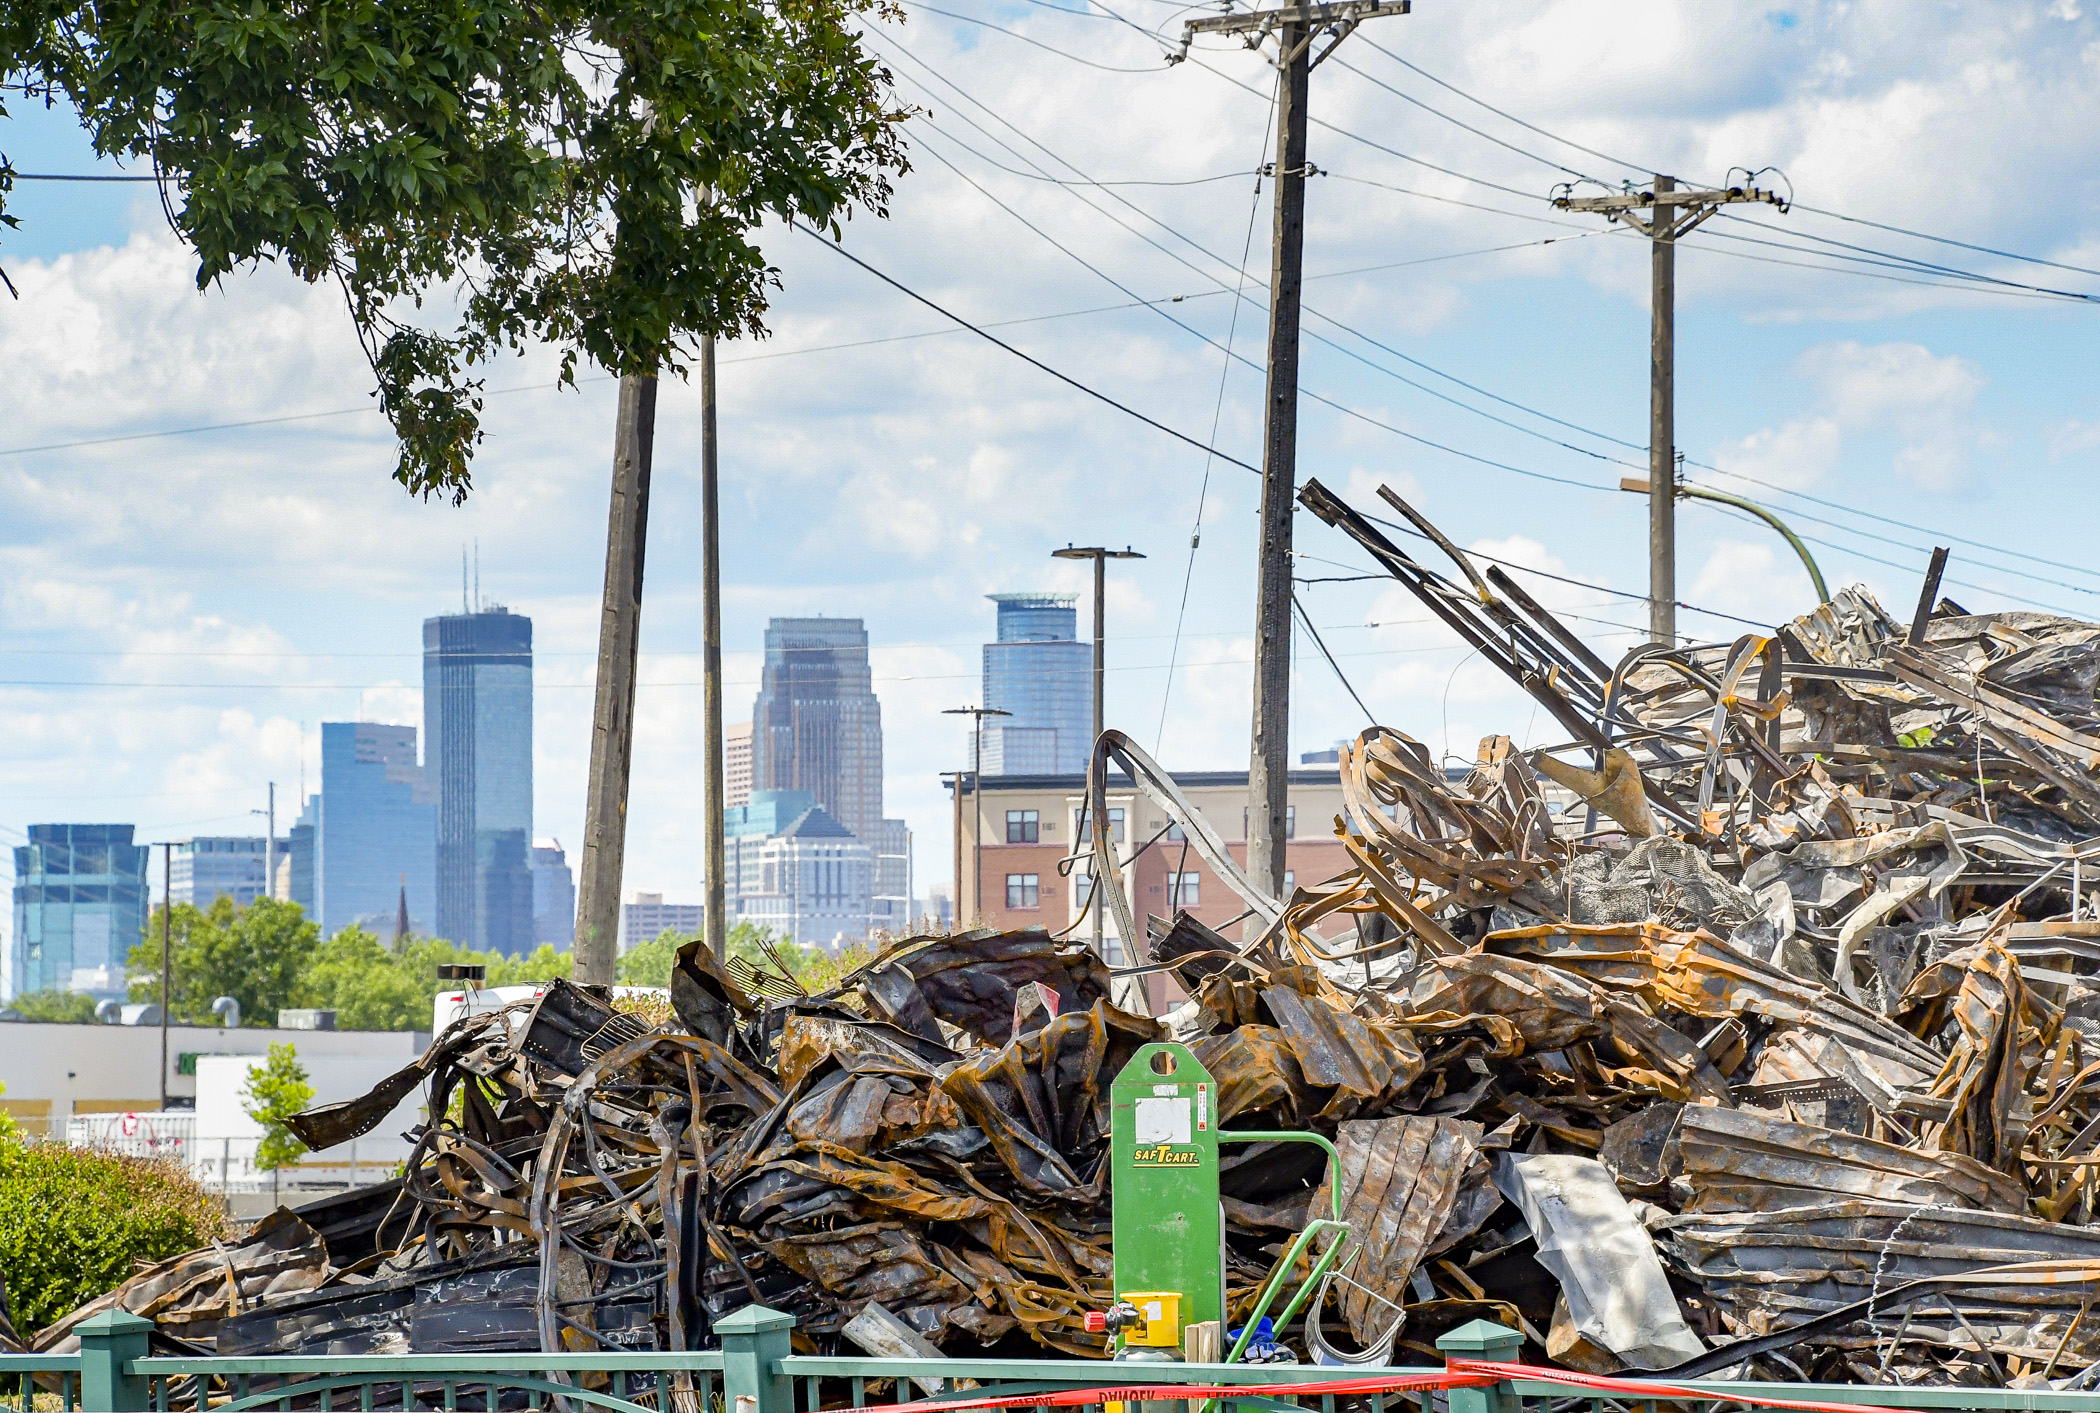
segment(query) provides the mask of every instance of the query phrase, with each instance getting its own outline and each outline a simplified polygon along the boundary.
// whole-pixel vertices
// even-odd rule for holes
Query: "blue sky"
[[[1386,370],[1307,341],[1303,386],[1362,415],[1305,404],[1299,469],[1365,505],[1390,483],[1462,542],[1581,582],[1533,582],[1614,657],[1643,615],[1645,507],[1612,487],[1646,460],[1647,253],[1637,241],[1545,206],[1556,180],[1640,176],[1618,158],[1710,182],[1734,166],[1780,168],[1802,205],[2100,270],[2094,199],[2100,26],[2077,5],[1417,3],[1415,15],[1372,22],[1315,75],[1307,259],[1307,325]],[[557,394],[548,350],[491,372],[487,441],[466,508],[406,498],[339,300],[268,268],[201,295],[147,188],[22,182],[0,258],[22,295],[0,308],[0,843],[35,820],[134,820],[143,839],[244,830],[270,779],[289,802],[323,719],[419,720],[419,620],[458,605],[460,547],[479,543],[482,593],[535,617],[539,652],[537,833],[578,841],[612,411],[607,384]],[[766,342],[722,349],[729,711],[747,711],[767,616],[823,612],[867,620],[885,714],[888,806],[916,828],[922,885],[945,878],[948,834],[937,775],[963,758],[963,731],[940,709],[973,702],[991,591],[1081,585],[1048,551],[1069,541],[1129,543],[1152,557],[1111,575],[1109,716],[1185,769],[1244,765],[1253,587],[1253,476],[1172,440],[1042,376],[794,233],[765,241],[784,279]],[[1263,155],[1270,71],[1256,54],[1217,45],[1165,66],[1186,11],[1165,0],[943,2],[958,20],[913,4],[875,40],[919,114],[889,220],[854,220],[848,248],[944,305],[1020,347],[1176,429],[1258,462],[1260,375],[1222,369],[1217,343],[1259,360],[1269,212],[1251,174]],[[2100,292],[2100,278],[1922,241],[1800,210],[1713,222],[1679,254],[1678,441],[1690,458],[1783,490],[1694,471],[1795,517],[1833,583],[1859,582],[1907,612],[1930,544],[1955,542],[1948,592],[1971,608],[2043,606],[2087,614],[2100,591],[2090,540],[2100,439],[2090,304],[1950,281],[1722,239],[1831,240],[2053,289]],[[697,393],[669,385],[661,408],[628,887],[693,897],[699,847]],[[1379,719],[1461,757],[1488,731],[1546,740],[1537,712],[1390,587],[1306,584],[1310,615]],[[1684,615],[1686,630],[1721,639],[1811,608],[1805,577],[1770,532],[1707,506],[1683,510],[1680,597],[1725,616]],[[103,172],[65,114],[16,108],[0,144],[20,171]],[[1318,749],[1364,724],[1324,661],[1299,645],[1293,749]],[[1347,541],[1301,514],[1302,577],[1363,573]],[[25,452],[17,449],[283,416],[272,425]],[[1236,328],[1230,291],[1243,244],[1250,275]],[[1584,149],[1554,141],[1434,82],[1427,74]]]

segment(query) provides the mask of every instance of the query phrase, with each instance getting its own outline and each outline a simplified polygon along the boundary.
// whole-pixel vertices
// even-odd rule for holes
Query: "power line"
[[[2008,259],[2088,275],[2100,276],[2100,270],[2055,261],[1914,230],[1806,205],[1797,202],[1792,204],[1792,209],[1832,219]]]
[[[1258,468],[1139,412],[1022,351],[900,282],[836,243],[826,240],[815,231],[797,222],[795,228],[921,304],[950,319],[989,342],[1081,392],[1180,441],[1258,475]]]
[[[1946,277],[2026,291],[2085,302],[2100,302],[2100,296],[2009,280],[1887,252],[1801,231],[1802,238],[1858,254],[1846,255],[1825,254],[1826,259],[1850,260],[1919,273],[1937,274]],[[1824,254],[1789,242],[1708,230],[1714,237],[1808,254]],[[1754,222],[1722,213],[1723,220],[1757,229],[1767,229]]]
[[[1175,667],[1193,579],[1193,568],[1199,547],[1211,468],[1211,458],[1206,457],[1197,500],[1167,673],[1163,686],[1160,719],[1155,738],[1155,753],[1163,749],[1164,732],[1171,701]],[[1241,281],[1234,298],[1221,367],[1209,441],[1215,444],[1222,421],[1223,405],[1233,363],[1232,354],[1245,291],[1246,267],[1251,251],[1251,242],[1259,213],[1262,184],[1258,175],[1253,185],[1240,262]],[[1264,121],[1256,171],[1266,162],[1273,133],[1272,123]]]
[[[1660,169],[1652,165],[1632,163],[1560,136],[1491,104],[1432,74],[1371,40],[1365,42],[1373,49],[1423,78],[1516,125],[1574,150],[1635,172],[1652,173]]]
[[[1291,604],[1299,619],[1340,682],[1371,724],[1378,725],[1378,718],[1366,705],[1313,625],[1295,591],[1291,595]]]
[[[1397,98],[1510,152],[1575,178],[1595,182],[1599,180],[1585,173],[1506,141],[1420,100],[1337,57],[1333,57],[1332,62]],[[1373,44],[1382,53],[1388,52]]]
[[[1570,478],[1554,476],[1481,457],[1392,426],[1323,396],[1308,390],[1303,395],[1368,424],[1397,435],[1420,442],[1442,451],[1530,478],[1595,490],[1608,489],[1591,483]],[[1568,450],[1616,465],[1624,466],[1630,464],[1588,449],[1576,446],[1530,428],[1526,428],[1479,408],[1475,408],[1464,402],[1438,393],[1351,351],[1318,334],[1312,334],[1313,338],[1335,348],[1345,355],[1405,384],[1512,429],[1537,437]],[[1527,413],[1579,432],[1631,448],[1638,449],[1638,445],[1581,426],[1487,391],[1411,358],[1377,340],[1312,309],[1307,309],[1309,313],[1364,340],[1372,345],[1434,373],[1470,390]],[[906,56],[964,99],[981,109],[1084,179],[1086,174],[1064,158],[1033,137],[946,77],[924,60],[906,50]],[[1098,276],[1120,289],[1124,288],[1121,284],[1035,225],[983,187],[958,171],[972,186],[1041,238]],[[1233,269],[1233,264],[1150,214],[1125,198],[1109,193],[1113,199],[1145,218],[1212,260]],[[1132,233],[1197,274],[1222,286],[1221,280],[1162,247],[1134,229]],[[1176,326],[1216,348],[1216,343],[1179,320],[1168,317]],[[965,116],[966,121],[972,121],[972,125],[985,132],[987,137],[1012,151],[1012,146]],[[1089,202],[1085,202],[1090,208],[1129,230],[1128,224]],[[1234,270],[1244,283],[1237,296],[1244,299],[1245,262],[1244,257]],[[2009,573],[2017,577],[2034,578],[2038,576],[2023,575],[2020,571],[2000,568],[1999,572]],[[1032,160],[1016,152],[1016,158],[1026,161]],[[942,157],[945,164],[954,170],[953,163]],[[1240,359],[1252,366],[1250,360]],[[1714,252],[1726,254],[1732,252]]]
[[[924,4],[922,0],[907,0],[908,3],[931,13],[996,31],[1076,63],[1111,73],[1147,73],[1164,72],[1171,63],[1169,56],[1163,55],[1159,64],[1149,66],[1130,67],[1109,65],[1068,52],[1016,31],[988,21]]]

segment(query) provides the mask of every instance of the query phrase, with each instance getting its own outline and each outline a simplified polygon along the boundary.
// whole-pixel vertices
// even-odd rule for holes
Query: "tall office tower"
[[[725,731],[724,756],[724,807],[735,808],[749,803],[753,787],[752,772],[752,723],[744,722],[728,726]]]
[[[103,999],[126,996],[125,964],[133,945],[142,939],[147,919],[147,847],[133,844],[134,826],[127,824],[41,824],[28,827],[28,844],[14,848],[13,927],[7,941],[4,969],[0,969],[0,986],[7,1001],[31,992],[57,990],[84,992]]]
[[[532,819],[533,709],[531,621],[496,605],[483,611],[424,620],[424,766],[436,788],[437,806],[437,934],[471,950],[517,955],[533,949]]]
[[[866,630],[860,619],[773,618],[766,631],[762,687],[754,705],[752,729],[752,790],[797,790],[809,793],[831,818],[866,844],[878,841],[882,815],[882,742],[880,706],[872,691]]]
[[[171,861],[171,889],[175,902],[208,910],[219,896],[229,896],[236,907],[245,907],[259,897],[272,894],[265,873],[270,856],[283,854],[288,841],[280,839],[272,850],[263,837],[198,836],[176,844]]]
[[[576,898],[573,873],[567,864],[563,847],[557,838],[536,840],[532,849],[533,935],[535,944],[550,944],[558,950],[566,950],[573,946]]]
[[[988,718],[984,727],[983,770],[986,775],[1073,774],[1085,772],[1092,744],[1092,645],[1076,640],[1076,595],[1060,593],[1007,593],[988,596],[997,606],[996,641],[983,646],[983,704],[1012,713],[1006,718]]]
[[[435,850],[437,826],[436,793],[418,762],[416,727],[395,725],[323,722],[321,728],[321,790],[316,799],[312,853],[313,903],[308,915],[318,922],[324,938],[354,923],[385,940],[393,936],[400,900],[405,890],[413,931],[427,935],[436,914]]]

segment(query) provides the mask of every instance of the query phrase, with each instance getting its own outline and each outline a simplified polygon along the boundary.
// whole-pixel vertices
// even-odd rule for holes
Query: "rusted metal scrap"
[[[1090,795],[1119,764],[1247,910],[1230,937],[1188,916],[1138,918],[1111,850],[1103,889],[1135,964],[1115,974],[1085,947],[1032,929],[904,939],[821,996],[774,968],[680,953],[670,1023],[652,1028],[580,986],[453,1026],[416,1065],[362,1099],[308,1113],[295,1126],[317,1146],[363,1133],[418,1087],[431,1115],[398,1182],[277,1219],[247,1245],[178,1259],[110,1297],[222,1350],[706,1347],[719,1317],[754,1301],[795,1313],[802,1348],[839,1350],[854,1322],[958,1352],[1103,1354],[1082,1316],[1111,1297],[1107,1085],[1138,1045],[1172,1035],[1211,1070],[1223,1127],[1314,1130],[1335,1140],[1338,1166],[1307,1144],[1235,1144],[1223,1162],[1228,1320],[1244,1314],[1297,1231],[1340,1192],[1350,1244],[1292,1338],[1321,1358],[1434,1360],[1437,1333],[1481,1316],[1523,1331],[1527,1357],[1588,1369],[1977,1385],[2100,1382],[2100,878],[2100,626],[2034,613],[1975,614],[1938,599],[1902,623],[1853,588],[1770,634],[1602,658],[1500,569],[1480,571],[1404,500],[1385,495],[1400,521],[1373,522],[1312,482],[1303,497],[1537,701],[1568,740],[1537,750],[1494,736],[1457,772],[1400,729],[1373,727],[1341,751],[1343,873],[1268,898],[1155,761],[1116,731],[1096,743]],[[1380,525],[1450,555],[1457,577],[1432,572]]]

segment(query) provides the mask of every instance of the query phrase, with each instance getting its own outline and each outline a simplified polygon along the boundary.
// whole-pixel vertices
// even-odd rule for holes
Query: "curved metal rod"
[[[1191,848],[1270,930],[1280,921],[1283,905],[1256,886],[1232,858],[1222,838],[1180,790],[1177,784],[1137,743],[1119,730],[1107,729],[1095,744],[1088,771],[1088,809],[1093,855],[1092,874],[1094,891],[1092,906],[1102,906],[1102,863],[1106,864],[1108,899],[1127,958],[1140,965],[1150,963],[1149,941],[1135,922],[1134,910],[1124,888],[1123,869],[1113,844],[1106,806],[1106,767],[1111,757],[1126,770],[1135,788],[1180,826]]]

